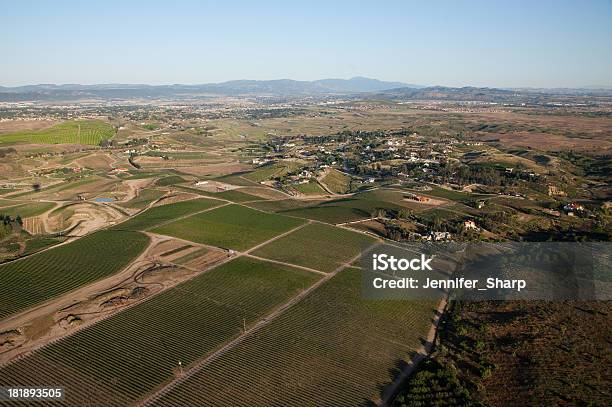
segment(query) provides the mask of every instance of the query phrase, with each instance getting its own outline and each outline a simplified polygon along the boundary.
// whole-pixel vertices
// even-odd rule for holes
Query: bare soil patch
[[[12,133],[22,131],[32,131],[41,130],[52,126],[58,122],[54,120],[0,120],[0,134]]]

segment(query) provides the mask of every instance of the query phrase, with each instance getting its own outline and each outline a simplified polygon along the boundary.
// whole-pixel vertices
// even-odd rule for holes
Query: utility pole
[[[179,359],[178,363],[181,376],[183,375],[182,363]]]

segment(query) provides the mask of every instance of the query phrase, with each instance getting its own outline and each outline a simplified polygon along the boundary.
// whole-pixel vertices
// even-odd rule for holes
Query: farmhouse
[[[430,198],[416,194],[407,194],[406,197],[412,200],[419,202],[429,202],[430,200]]]
[[[465,230],[477,230],[479,229],[473,220],[466,220],[463,225]]]

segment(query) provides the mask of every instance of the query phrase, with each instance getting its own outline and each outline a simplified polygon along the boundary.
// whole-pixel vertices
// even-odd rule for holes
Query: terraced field
[[[101,141],[112,138],[115,134],[115,130],[110,124],[96,120],[80,120],[78,121],[69,121],[58,124],[47,129],[36,131],[26,131],[0,135],[0,144],[15,143],[20,142],[38,144],[74,144],[99,145]]]
[[[346,269],[261,329],[167,393],[154,405],[167,406],[202,405],[211,406],[243,405],[248,406],[305,406],[326,405],[347,406],[370,405],[369,401],[379,397],[381,388],[392,380],[397,371],[397,367],[409,359],[428,332],[435,304],[424,302],[361,300],[361,283],[359,271],[355,269]]]
[[[307,267],[326,272],[331,272],[348,260],[354,257],[374,243],[375,239],[360,233],[353,232],[331,226],[314,223],[306,226],[266,245],[252,253],[257,256]]]
[[[87,284],[118,272],[142,252],[149,240],[147,236],[136,232],[114,231],[100,231],[71,243],[12,262],[0,266],[0,285],[2,292],[0,299],[0,319]]]
[[[318,275],[290,268],[242,258],[235,260],[194,278],[149,300],[51,345],[0,369],[0,386],[33,385],[56,385],[66,388],[66,403],[73,406],[120,406],[132,404],[160,385],[179,374],[179,360],[186,369],[193,362],[203,357],[253,324],[274,308],[317,280]]]
[[[265,213],[239,205],[229,205],[199,214],[153,229],[152,232],[172,236],[199,243],[238,250],[245,250],[300,225],[306,221],[278,215]]]
[[[224,203],[221,201],[202,198],[164,205],[154,207],[147,210],[138,215],[133,218],[114,227],[114,229],[125,230],[145,230],[153,227],[161,223],[169,221],[178,217],[189,215],[189,214],[218,206]]]

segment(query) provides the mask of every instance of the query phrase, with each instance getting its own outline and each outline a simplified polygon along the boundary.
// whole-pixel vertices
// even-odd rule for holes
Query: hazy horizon
[[[0,68],[0,85],[9,87],[38,84],[148,84],[152,85],[216,83],[243,79],[252,80],[349,78],[357,76],[428,86],[516,88],[575,88],[612,87],[612,2],[602,0],[586,2],[558,1],[496,3],[481,1],[461,2],[439,1],[426,4],[390,1],[375,4],[350,2],[293,4],[277,1],[254,3],[231,1],[221,3],[186,1],[172,3],[146,2],[87,4],[72,1],[46,2],[29,1],[5,3],[0,18],[0,33],[5,40],[0,45],[3,62]]]
[[[245,81],[281,81],[285,80],[303,82],[314,82],[324,80],[351,80],[357,78],[363,78],[371,80],[378,80],[384,82],[403,82],[408,88],[412,85],[420,87],[444,87],[455,88],[470,87],[500,89],[577,89],[594,90],[598,89],[607,90],[611,89],[612,85],[606,85],[588,84],[583,86],[561,87],[512,86],[514,87],[492,86],[482,85],[478,86],[467,84],[458,86],[435,84],[410,83],[394,80],[385,80],[377,78],[358,76],[347,78],[334,77],[326,78],[321,78],[310,80],[301,80],[284,77],[280,78],[266,79],[252,79],[246,78],[230,79],[226,81],[216,82],[172,83],[135,83],[113,82],[79,83],[72,83],[68,82],[64,83],[28,83],[17,85],[6,85],[0,84],[0,87],[7,88],[17,88],[27,86],[123,86],[196,86],[214,84],[220,84],[228,82]]]

